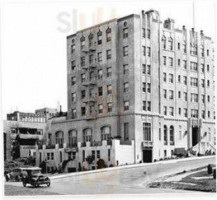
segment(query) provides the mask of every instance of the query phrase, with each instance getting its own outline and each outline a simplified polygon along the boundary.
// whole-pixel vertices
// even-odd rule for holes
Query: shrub
[[[208,174],[212,174],[212,166],[209,164],[207,167],[207,172]]]
[[[109,167],[114,167],[114,165],[110,164]]]
[[[103,159],[99,159],[97,162],[97,169],[107,168],[106,167],[106,165],[104,160]]]
[[[213,178],[216,179],[216,169],[214,169],[213,174]]]

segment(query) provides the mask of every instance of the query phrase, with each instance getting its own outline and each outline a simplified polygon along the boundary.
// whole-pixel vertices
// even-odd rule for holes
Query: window
[[[76,66],[75,61],[76,60],[71,61],[71,70],[75,70]]]
[[[83,74],[81,74],[81,81],[82,83],[85,82],[86,78],[86,76],[83,72]]]
[[[205,68],[204,64],[201,64],[201,71],[204,72],[205,70]]]
[[[169,112],[170,116],[174,116],[174,107],[169,107]]]
[[[73,103],[76,102],[76,93],[72,93],[71,97],[72,95],[72,101]]]
[[[173,64],[173,58],[171,57],[169,57],[169,66],[171,66],[172,68]]]
[[[191,44],[190,47],[190,54],[196,56],[197,54],[197,45],[195,44]]]
[[[151,93],[151,83],[147,83],[146,85],[147,89],[147,92],[150,93]]]
[[[165,88],[163,91],[163,96],[166,100],[167,98],[167,90]]]
[[[202,47],[201,50],[201,57],[204,57],[204,47]]]
[[[207,85],[209,88],[210,84],[210,81],[208,79],[207,81]]]
[[[71,77],[71,84],[72,86],[76,84],[76,77]]]
[[[150,57],[151,55],[151,48],[149,47],[147,47],[147,56]]]
[[[76,109],[72,109],[72,119],[75,119],[77,117],[77,113]]]
[[[168,40],[169,50],[171,50],[172,52],[173,48],[173,39],[170,37]]]
[[[109,103],[107,104],[108,112],[112,112],[112,103]]]
[[[75,144],[77,144],[77,131],[75,130],[70,130],[68,133],[68,142],[70,147]]]
[[[183,52],[186,53],[187,52],[187,48],[186,41],[184,41],[183,44]]]
[[[184,100],[187,101],[187,92],[182,93],[184,94]]]
[[[185,60],[183,60],[183,68],[186,69],[187,69],[187,61]]]
[[[123,31],[123,38],[128,38],[128,28],[124,28]]]
[[[179,84],[181,81],[181,77],[182,76],[178,75],[178,80]]]
[[[168,126],[164,125],[164,145],[167,145],[168,141],[167,140],[167,127]]]
[[[146,111],[151,111],[151,101],[143,101],[143,110]]]
[[[207,56],[209,56],[209,50],[207,48]]]
[[[208,118],[210,118],[210,111],[208,111],[208,112],[207,115],[208,113]]]
[[[99,71],[98,69],[98,79],[102,79],[103,77],[103,72],[101,68]]]
[[[128,74],[129,72],[129,66],[130,65],[127,64],[123,65],[123,72],[124,74]]]
[[[51,160],[54,160],[54,153],[52,151],[51,156]]]
[[[108,161],[110,161],[111,154],[111,150],[109,148],[108,150]]]
[[[167,108],[168,107],[164,106],[164,112],[163,110],[164,115],[167,115]]]
[[[166,37],[164,36],[163,35],[162,40],[163,49],[166,49]]]
[[[64,135],[62,131],[58,131],[57,133],[56,131],[56,144],[62,145],[63,144],[64,136],[63,138]]]
[[[178,60],[178,66],[182,65],[181,64],[181,60],[179,58]]]
[[[190,85],[191,83],[191,86],[197,87],[198,85],[198,78],[194,78],[191,77],[190,81],[191,79]]]
[[[72,44],[71,47],[71,53],[73,54],[75,51],[75,44]]]
[[[98,55],[98,62],[102,62],[102,52],[99,52]]]
[[[210,68],[208,64],[207,66],[207,72],[211,71],[210,70]]]
[[[205,80],[203,79],[201,79],[201,85],[204,89],[205,85]]]
[[[188,112],[187,108],[184,108],[184,117],[188,117]]]
[[[147,74],[150,75],[151,73],[151,65],[147,65],[143,64],[142,67],[142,72],[143,74]]]
[[[95,108],[94,105],[90,105],[90,114],[91,114],[95,112]]]
[[[111,50],[107,50],[106,52],[107,60],[110,59],[111,59]]]
[[[124,46],[123,49],[123,56],[128,56],[128,46]]]
[[[92,71],[90,71],[89,76],[90,81],[94,79],[94,72]]]
[[[152,141],[151,132],[151,123],[143,123],[143,139],[146,141]]]
[[[210,97],[211,96],[207,95],[207,101],[210,102]]]
[[[109,126],[105,126],[101,128],[101,138],[102,142],[103,140],[110,141],[111,139],[111,127]]]
[[[143,56],[146,56],[146,47],[144,46],[142,47],[143,51]]]
[[[102,32],[100,31],[97,33],[97,37],[98,45],[101,45],[102,43]]]
[[[124,92],[128,92],[129,88],[129,84],[130,83],[126,82],[124,84]]]
[[[178,108],[178,112],[180,116],[181,114],[181,108]]]
[[[104,105],[100,104],[98,106],[98,113],[101,114],[103,113],[103,106]]]
[[[205,95],[202,95],[202,103],[205,103]]]
[[[84,163],[86,159],[85,156],[85,150],[82,151],[82,157]]]
[[[184,82],[183,80],[184,85],[187,85],[187,76],[183,76]]]
[[[50,153],[47,153],[47,160],[50,160]]]
[[[89,96],[92,97],[94,96],[94,88],[90,88],[89,91]]]
[[[198,94],[191,93],[191,102],[198,102]]]
[[[173,74],[169,74],[169,82],[172,83],[173,83]]]
[[[85,90],[81,90],[81,99],[84,99],[86,95],[86,94]]]
[[[86,112],[86,107],[81,107],[81,116],[85,116]]]
[[[178,49],[179,51],[180,49],[180,45],[179,41],[177,45]]]
[[[169,99],[173,100],[174,98],[174,91],[173,90],[169,90]]]
[[[204,120],[205,118],[205,110],[202,110],[201,116]]]
[[[163,56],[163,65],[166,65],[166,56]]]
[[[98,90],[98,95],[101,96],[103,95],[103,87],[99,87]]]
[[[178,91],[178,98],[181,98],[181,91]]]
[[[190,62],[190,70],[195,71],[199,70],[198,69],[198,66],[196,62]]]
[[[144,27],[142,30],[142,37],[145,38],[146,36],[146,29]]]
[[[111,41],[111,29],[109,27],[106,31],[106,41],[109,42]]]
[[[81,49],[83,49],[85,45],[85,37],[83,35],[80,40],[81,45]]]
[[[88,35],[89,43],[89,47],[92,46],[93,42],[93,37],[94,37],[92,33],[90,33],[89,37]]]
[[[151,36],[151,32],[150,29],[147,29],[147,37],[149,40]]]
[[[89,64],[92,64],[93,62],[93,54],[89,55]]]
[[[163,79],[165,83],[167,80],[167,74],[165,73],[163,73]]]
[[[92,129],[91,128],[87,128],[83,130],[83,142],[92,142]]]
[[[107,77],[110,77],[112,74],[112,68],[111,67],[107,67],[107,74],[106,72]]]
[[[174,145],[174,127],[172,126],[170,126],[170,145]]]
[[[97,152],[97,158],[100,159],[100,150],[95,151]]]
[[[112,94],[112,85],[107,85],[107,92],[108,96],[110,94]]]
[[[194,118],[198,118],[198,110],[196,109],[191,109],[191,117]]]
[[[85,66],[85,57],[83,57],[85,56],[81,57],[81,66]]]
[[[125,111],[129,110],[129,101],[124,101],[124,111]]]
[[[161,123],[159,123],[159,141],[161,141]]]
[[[143,101],[143,111],[146,111],[146,101]]]
[[[129,140],[129,123],[124,123],[124,138],[125,142],[127,140]]]

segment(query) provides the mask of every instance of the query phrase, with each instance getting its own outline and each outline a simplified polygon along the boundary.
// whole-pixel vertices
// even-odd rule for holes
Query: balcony
[[[112,145],[112,140],[107,140],[107,145]]]
[[[96,44],[92,44],[89,48],[90,53],[91,52],[96,51]]]
[[[97,84],[97,80],[95,78],[93,81],[92,79],[89,83],[89,85],[96,85]]]
[[[89,146],[102,146],[102,141],[95,141],[91,142],[91,145]]]
[[[67,146],[69,148],[74,148],[78,147],[77,143],[68,143]]]
[[[83,47],[81,51],[84,53],[88,53],[89,51],[87,47]]]
[[[84,81],[81,83],[82,85],[87,87],[89,84],[89,82],[88,81]]]
[[[63,148],[63,144],[62,143],[57,145],[59,145],[59,148]]]
[[[53,144],[48,144],[47,146],[46,144],[46,149],[55,149],[55,145]]]
[[[151,141],[143,141],[142,144],[143,147],[153,147],[153,142]]]
[[[86,142],[82,142],[81,145],[81,147],[86,147]]]

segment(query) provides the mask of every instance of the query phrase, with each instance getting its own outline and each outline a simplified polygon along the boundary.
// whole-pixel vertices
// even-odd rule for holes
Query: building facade
[[[78,155],[77,160],[82,163],[84,159],[80,156],[81,152],[81,147],[108,144],[113,140],[119,139],[120,148],[132,147],[133,152],[130,156],[128,151],[122,152],[122,157],[128,159],[129,155],[132,159],[126,163],[152,162],[159,159],[172,156],[177,149],[193,150],[204,155],[207,150],[215,152],[216,139],[215,120],[215,86],[214,45],[210,37],[204,35],[203,31],[197,33],[193,28],[187,31],[184,25],[182,29],[176,29],[174,19],[167,19],[162,23],[158,11],[151,10],[146,12],[142,11],[141,15],[134,14],[118,19],[114,19],[80,31],[67,37],[67,74],[68,110],[66,118],[51,122],[50,132],[47,139],[51,143],[66,147],[77,147],[73,154]],[[96,149],[87,150],[86,155],[93,154]],[[102,159],[108,160],[109,150]],[[113,160],[113,165],[119,160]]]

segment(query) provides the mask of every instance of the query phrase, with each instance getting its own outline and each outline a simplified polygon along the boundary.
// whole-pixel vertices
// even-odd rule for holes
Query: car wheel
[[[50,186],[50,182],[48,182],[47,185],[48,188]]]
[[[23,181],[23,186],[26,187],[26,183],[24,182]]]

